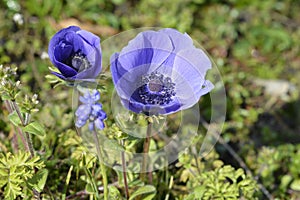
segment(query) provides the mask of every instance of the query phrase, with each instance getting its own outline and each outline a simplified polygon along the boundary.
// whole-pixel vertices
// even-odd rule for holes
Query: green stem
[[[108,200],[108,181],[106,171],[106,167],[105,167],[102,153],[97,134],[95,124],[94,127],[93,134],[96,146],[97,153],[99,160],[100,167],[103,180],[104,192],[104,200]]]
[[[126,198],[128,200],[130,196],[129,197],[129,192],[127,179],[126,172],[126,164],[125,153],[123,150],[121,153],[122,162],[122,166],[123,174],[124,183]],[[121,142],[122,146],[124,146],[124,142],[122,139]]]
[[[147,168],[148,156],[150,144],[150,138],[152,130],[152,123],[148,121],[146,136],[143,146],[143,159],[142,163],[141,180],[144,181],[145,181],[145,179]]]

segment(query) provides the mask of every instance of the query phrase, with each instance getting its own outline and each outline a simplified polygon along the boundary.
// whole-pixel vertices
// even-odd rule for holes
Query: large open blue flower
[[[100,38],[93,34],[87,31],[83,30],[76,26],[71,26],[61,30],[54,35],[50,41],[48,50],[49,58],[56,68],[57,67],[60,72],[61,73],[51,72],[55,75],[64,80],[70,81],[79,80],[93,80],[98,76],[101,71],[101,55]]]
[[[145,31],[137,35],[134,39],[130,41],[128,45],[122,49],[120,53],[116,53],[111,56],[111,69],[113,81],[122,103],[126,108],[137,113],[144,113],[149,115],[154,114],[169,114],[181,110],[189,108],[196,104],[199,100],[201,96],[212,90],[213,84],[205,78],[207,70],[211,68],[211,61],[203,51],[195,47],[192,40],[187,34],[183,34],[173,29],[168,28],[157,31]]]

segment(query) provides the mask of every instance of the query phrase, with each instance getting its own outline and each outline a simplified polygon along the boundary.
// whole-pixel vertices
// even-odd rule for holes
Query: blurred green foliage
[[[48,43],[51,37],[58,29],[76,22],[88,28],[104,40],[115,33],[130,29],[142,27],[172,27],[190,34],[193,39],[201,44],[208,52],[220,71],[227,92],[227,114],[222,136],[225,140],[245,162],[253,173],[253,177],[243,171],[240,165],[221,143],[217,144],[211,153],[204,158],[195,157],[190,149],[181,156],[179,160],[164,171],[155,172],[153,183],[155,190],[150,186],[143,186],[138,180],[138,174],[128,173],[131,193],[145,189],[144,197],[149,196],[155,199],[182,199],[186,198],[195,199],[266,199],[259,186],[259,182],[269,191],[271,196],[277,199],[300,199],[300,153],[299,149],[300,115],[299,99],[300,71],[300,15],[299,10],[300,2],[296,0],[227,0],[168,0],[164,1],[154,0],[129,1],[119,0],[89,0],[44,0],[0,0],[0,63],[12,67],[17,66],[23,92],[28,94],[39,93],[39,112],[34,115],[45,126],[47,134],[43,137],[33,137],[34,146],[50,174],[42,194],[45,199],[54,199],[63,196],[75,199],[80,191],[84,197],[93,196],[92,184],[101,185],[101,177],[95,157],[87,151],[81,140],[74,131],[73,115],[71,97],[72,91],[63,87],[52,89],[52,85],[46,81],[45,77],[49,72],[50,63],[46,55]],[[12,128],[7,118],[8,112],[4,109],[0,109],[0,143],[1,159],[11,156],[10,151],[19,156],[12,145]],[[121,199],[123,195],[121,176],[117,170],[109,169],[109,181],[115,183],[118,176],[120,187],[110,186],[110,198]],[[266,85],[270,84],[269,80],[285,80],[292,86],[283,92],[286,98],[276,95],[279,88],[273,88],[274,94],[266,92]],[[103,92],[102,101],[106,110],[110,101],[107,95],[112,87],[110,79],[103,81],[108,90]],[[204,118],[209,119],[209,100],[205,96],[200,104]],[[117,133],[112,117],[108,116],[106,134]],[[0,199],[8,195],[2,181],[0,185]],[[152,148],[158,148],[163,145],[163,141],[152,141]],[[25,169],[26,173],[31,175],[32,169]],[[127,145],[135,145],[135,141],[129,141]],[[175,125],[170,125],[170,136]],[[258,84],[258,79],[263,80],[264,85]],[[24,184],[16,187],[28,188]],[[119,132],[119,137],[126,137]],[[0,177],[6,175],[0,172]],[[89,174],[95,178],[90,179]]]

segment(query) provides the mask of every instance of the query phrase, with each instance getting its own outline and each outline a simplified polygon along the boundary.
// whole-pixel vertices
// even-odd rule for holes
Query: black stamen
[[[163,105],[167,104],[173,100],[172,98],[175,94],[175,85],[169,77],[165,77],[161,74],[156,72],[153,72],[149,75],[145,75],[141,77],[141,81],[140,83],[141,87],[139,87],[138,92],[139,96],[143,104]]]

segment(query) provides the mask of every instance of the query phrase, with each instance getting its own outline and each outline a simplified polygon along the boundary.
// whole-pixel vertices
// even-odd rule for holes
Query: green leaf
[[[203,184],[202,186],[198,186],[194,189],[195,197],[198,199],[202,199],[205,192],[205,187]]]
[[[39,170],[29,181],[28,179],[28,185],[32,188],[36,189],[38,192],[42,192],[44,188],[48,175],[48,173],[49,173],[47,169],[41,169],[43,170]]]
[[[95,194],[97,199],[99,199],[99,196],[98,189],[93,176],[89,170],[85,168],[84,170],[85,170],[89,183],[86,186],[86,191],[92,194]]]
[[[27,126],[23,128],[23,131],[39,136],[44,136],[45,134],[46,133],[44,128],[40,123],[36,122],[33,122],[27,125]]]
[[[148,194],[147,195],[147,196],[142,199],[145,200],[150,200],[154,197],[156,192],[156,188],[154,186],[150,185],[147,185],[143,186],[136,190],[131,196],[129,200],[131,200],[135,199],[135,197],[142,195]]]
[[[122,197],[118,189],[114,186],[109,186],[109,194],[108,199],[118,200],[122,200]]]
[[[195,199],[195,194],[193,193],[189,194],[185,199],[186,200],[195,200],[196,198]]]
[[[21,126],[21,121],[16,111],[14,111],[8,115],[8,118],[10,121],[12,123],[16,126]]]
[[[50,74],[52,75],[46,75],[45,77],[49,82],[50,83],[55,83],[60,82],[59,78],[58,78],[54,75]]]
[[[11,96],[6,93],[2,93],[4,94],[1,94],[1,97],[3,101],[7,100],[11,100],[13,98]]]
[[[89,184],[86,184],[85,190],[90,194],[95,194],[94,188],[92,183],[87,183]]]
[[[296,179],[298,180],[295,180],[292,182],[290,188],[291,186],[291,189],[298,191],[300,191],[300,179]]]
[[[107,137],[102,134],[98,134],[99,139],[102,144],[103,142],[104,149],[109,149],[115,151],[123,151],[126,149],[121,145],[117,142],[118,141],[112,139],[108,139]]]
[[[62,200],[65,200],[66,198],[67,188],[69,184],[71,178],[71,174],[73,169],[73,165],[70,166],[72,167],[70,167],[66,178],[66,182],[64,188],[62,196]]]

